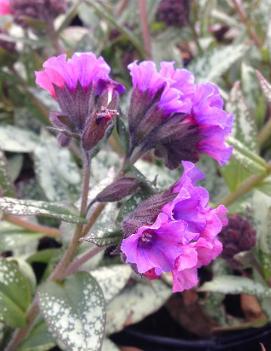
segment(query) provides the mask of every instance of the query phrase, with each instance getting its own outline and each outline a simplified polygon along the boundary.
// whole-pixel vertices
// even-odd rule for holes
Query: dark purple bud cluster
[[[235,213],[234,215],[229,216],[228,220],[229,220],[228,224],[221,232],[219,237],[223,244],[223,248],[222,257],[226,259],[232,259],[234,255],[244,251],[247,251],[254,247],[256,243],[256,232],[249,221],[244,217]]]
[[[190,4],[191,0],[161,0],[161,1],[158,8],[156,16],[158,21],[161,21],[165,23],[169,26],[183,27],[184,26],[188,24],[189,20],[189,16]]]
[[[10,0],[10,4],[12,13],[14,17],[15,22],[22,26],[27,27],[28,25],[28,19],[40,20],[45,21],[51,21],[59,15],[65,12],[67,7],[67,3],[66,0]]]

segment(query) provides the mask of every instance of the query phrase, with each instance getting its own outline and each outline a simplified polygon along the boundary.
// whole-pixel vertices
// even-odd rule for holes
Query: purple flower
[[[186,160],[194,162],[198,161],[200,154],[205,153],[217,160],[220,165],[226,164],[231,154],[231,149],[225,145],[225,139],[230,134],[232,125],[232,116],[223,110],[223,101],[216,86],[211,83],[195,84],[192,73],[184,69],[174,69],[174,62],[162,62],[159,72],[152,61],[144,61],[140,63],[135,62],[129,65],[133,86],[133,91],[128,116],[131,141],[130,146],[130,155],[133,160],[138,158],[147,151],[154,148],[157,156],[162,157],[169,168],[177,168],[182,160]]]
[[[77,134],[81,137],[83,146],[86,150],[90,150],[103,136],[112,118],[117,114],[116,109],[118,105],[118,99],[119,93],[123,93],[124,87],[120,84],[114,81],[109,77],[110,69],[102,57],[96,57],[94,53],[76,53],[69,59],[64,55],[49,58],[43,65],[43,70],[36,73],[36,83],[42,88],[48,91],[58,102],[62,112],[52,113],[50,117],[52,124],[63,133],[67,136]]]
[[[227,224],[226,209],[223,205],[213,209],[208,206],[208,192],[203,188],[195,185],[203,176],[191,162],[183,162],[184,172],[179,181],[170,189],[170,194],[174,196],[169,202],[163,203],[157,216],[153,218],[157,208],[151,209],[149,205],[140,204],[140,211],[136,209],[125,221],[124,230],[127,237],[122,241],[121,250],[126,261],[132,265],[138,273],[142,274],[151,279],[158,278],[163,272],[171,272],[173,276],[173,291],[182,291],[198,284],[197,272],[198,268],[209,263],[221,253],[223,247],[217,237],[223,226]],[[157,203],[157,198],[152,202]],[[145,207],[144,217],[142,213]]]

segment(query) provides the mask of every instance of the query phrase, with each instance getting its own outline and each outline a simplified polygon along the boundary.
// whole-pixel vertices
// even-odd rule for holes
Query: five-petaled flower
[[[181,291],[194,287],[198,282],[197,269],[208,264],[222,252],[222,245],[217,236],[227,223],[225,207],[221,205],[214,209],[208,206],[209,195],[206,189],[194,184],[204,176],[191,162],[183,162],[184,172],[181,178],[170,190],[167,195],[161,194],[166,202],[171,193],[172,199],[168,202],[163,204],[163,199],[159,203],[157,196],[153,200],[153,208],[150,199],[140,204],[138,208],[125,219],[123,226],[126,238],[122,241],[121,248],[125,261],[131,264],[137,272],[144,275],[148,278],[158,278],[163,272],[171,272],[173,276],[173,291]]]

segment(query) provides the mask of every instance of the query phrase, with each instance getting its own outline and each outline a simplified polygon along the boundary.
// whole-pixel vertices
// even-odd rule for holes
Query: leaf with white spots
[[[52,201],[73,202],[78,199],[79,195],[81,178],[79,170],[76,164],[72,159],[71,154],[69,150],[58,145],[57,140],[47,133],[44,133],[40,144],[34,151],[35,170],[39,183],[45,194],[48,200]]]
[[[136,285],[125,288],[122,293],[115,297],[109,304],[106,310],[107,316],[106,333],[109,334],[120,331],[126,326],[139,322],[145,317],[159,309],[171,295],[171,291],[162,281],[154,281],[146,284],[138,283]]]
[[[255,118],[251,115],[248,107],[244,98],[243,93],[241,89],[240,82],[236,82],[233,87],[231,91],[229,96],[229,100],[227,104],[227,111],[231,112],[234,116],[234,121],[233,136],[238,140],[242,142],[246,147],[252,151],[257,151],[257,143],[256,139],[257,135],[257,127]]]
[[[260,71],[256,71],[256,74],[262,90],[264,95],[269,103],[271,102],[271,85],[261,73]]]
[[[8,173],[7,162],[4,154],[0,149],[0,192],[1,196],[13,196],[15,195],[15,191],[11,181],[10,177]]]
[[[39,139],[37,135],[30,131],[9,125],[4,126],[0,126],[0,149],[5,151],[14,152],[21,152],[26,153],[33,152],[39,143]]]
[[[32,288],[30,283],[27,279],[21,272],[16,262],[2,259],[0,261],[0,321],[2,321],[7,325],[11,327],[20,327],[24,325],[26,321],[25,313],[31,301],[32,296]]]
[[[55,339],[66,346],[66,350],[73,351],[98,351],[101,347],[104,333],[105,319],[105,303],[102,291],[95,279],[86,272],[79,272],[74,275],[66,279],[64,283],[48,282],[43,285],[39,293],[39,302],[40,308],[50,331]]]
[[[75,223],[86,223],[85,219],[81,217],[74,211],[70,209],[63,206],[58,205],[52,202],[39,201],[31,200],[27,200],[17,199],[8,197],[0,198],[0,210],[5,213],[20,216],[36,215],[49,217],[56,218],[62,220],[66,222]]]
[[[248,46],[243,44],[236,45],[228,45],[223,47],[213,48],[206,51],[196,59],[189,65],[189,69],[194,73],[197,80],[200,81],[210,81],[217,82],[221,77],[225,73],[239,60],[243,57],[248,50]]]
[[[112,265],[114,266],[102,267],[95,270],[91,271],[91,275],[99,282],[99,284],[103,291],[104,296],[106,303],[107,303],[123,289],[130,277],[132,272],[131,267],[127,265]]]
[[[264,298],[271,297],[271,292],[270,288],[265,286],[258,282],[256,282],[250,279],[245,277],[225,275],[215,277],[212,281],[204,283],[198,290],[201,291],[213,292],[217,292],[227,294],[246,294],[253,295]]]

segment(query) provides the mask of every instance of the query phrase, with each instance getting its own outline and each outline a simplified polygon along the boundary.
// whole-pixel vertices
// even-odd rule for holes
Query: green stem
[[[233,192],[229,194],[220,202],[226,206],[229,206],[242,196],[251,191],[258,185],[268,176],[270,175],[271,171],[271,164],[268,164],[265,172],[257,175],[253,175],[248,178],[240,184],[238,188]]]

